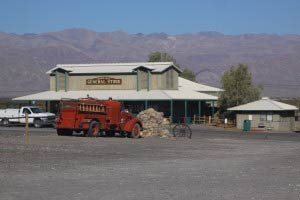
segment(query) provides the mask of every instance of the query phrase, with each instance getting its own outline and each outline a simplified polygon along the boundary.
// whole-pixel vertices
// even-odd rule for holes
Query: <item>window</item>
[[[41,110],[39,108],[35,107],[36,108],[31,108],[32,112],[35,113],[41,113]]]
[[[270,121],[268,122],[273,121],[273,112],[263,112],[265,113],[261,113],[260,116],[260,121]]]
[[[296,111],[295,116],[295,121],[300,121],[300,112],[298,111]]]
[[[248,118],[251,122],[253,118],[253,115],[248,115]]]
[[[272,112],[268,112],[266,117],[267,121],[273,121],[273,113]]]
[[[23,109],[23,114],[27,114],[25,113],[30,114],[31,114],[30,110],[26,108]]]
[[[266,121],[266,113],[261,113],[260,116],[260,121]]]

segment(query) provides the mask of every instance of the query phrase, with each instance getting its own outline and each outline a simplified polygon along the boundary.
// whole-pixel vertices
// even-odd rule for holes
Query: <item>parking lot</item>
[[[273,199],[300,199],[300,133],[246,133],[199,126],[193,126],[193,139],[181,138],[155,138],[133,139],[116,137],[108,138],[65,137],[56,135],[55,129],[49,128],[34,129],[30,127],[30,136],[24,136],[24,127],[0,127],[0,199],[103,199],[107,200],[158,199],[231,199]]]

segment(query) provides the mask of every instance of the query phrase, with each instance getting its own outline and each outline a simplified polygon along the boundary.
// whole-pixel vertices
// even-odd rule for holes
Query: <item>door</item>
[[[21,111],[20,116],[21,118],[19,119],[20,123],[26,123],[26,119],[25,116],[26,118],[26,114],[27,112],[29,119],[28,117],[28,121],[29,123],[33,123],[33,121],[34,119],[30,117],[32,114],[31,110],[28,108],[23,108]]]

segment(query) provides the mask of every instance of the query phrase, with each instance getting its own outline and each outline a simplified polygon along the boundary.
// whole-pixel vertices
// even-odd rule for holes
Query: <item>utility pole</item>
[[[29,136],[29,128],[28,117],[28,113],[25,113],[25,125],[26,123],[25,128],[25,135],[28,136]]]

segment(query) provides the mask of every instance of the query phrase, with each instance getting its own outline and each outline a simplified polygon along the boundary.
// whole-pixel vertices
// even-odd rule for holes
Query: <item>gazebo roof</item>
[[[266,97],[263,98],[259,100],[242,105],[234,107],[227,109],[230,111],[291,111],[298,110],[299,108],[295,106],[272,100]]]

